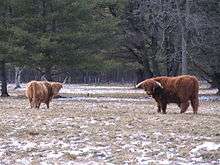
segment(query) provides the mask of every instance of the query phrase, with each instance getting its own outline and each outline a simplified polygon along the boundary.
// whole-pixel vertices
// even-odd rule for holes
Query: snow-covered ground
[[[114,101],[118,100],[118,97],[121,97],[121,100],[128,101],[143,101],[150,97],[146,96],[145,91],[140,89],[135,89],[133,85],[127,86],[110,86],[104,85],[100,86],[96,85],[89,85],[83,84],[85,85],[75,84],[65,84],[63,88],[60,91],[61,95],[64,94],[69,94],[67,99],[72,100],[80,100],[78,101],[87,100],[97,100],[106,101],[104,100],[110,101]],[[207,90],[200,90],[199,93],[200,94],[199,99],[203,101],[209,101],[220,100],[220,96],[214,95],[217,91],[216,89],[211,89]],[[21,84],[21,88],[17,89],[16,90],[16,91],[24,93],[26,84]],[[14,84],[9,84],[8,87],[10,91],[13,91],[15,86]],[[125,97],[127,93],[128,97]],[[133,94],[134,98],[132,96]],[[99,97],[101,96],[102,98]]]
[[[53,99],[50,109],[46,109],[44,105],[40,110],[30,109],[27,99],[23,97],[16,97],[24,92],[25,85],[22,83],[22,88],[17,90],[13,90],[13,85],[9,85],[9,93],[15,97],[8,98],[0,98],[0,164],[19,164],[23,165],[34,164],[87,164],[89,165],[98,164],[175,164],[179,165],[198,164],[206,165],[213,164],[220,164],[220,102],[218,98],[211,99],[213,95],[201,96],[199,114],[193,116],[191,108],[184,114],[179,114],[179,108],[172,104],[168,106],[168,114],[164,115],[155,113],[157,108],[155,102],[151,99],[145,99],[143,90],[134,90],[133,87],[107,86],[67,85],[61,90],[62,95],[73,94],[65,98]],[[131,94],[131,98],[122,94]],[[80,93],[91,94],[81,96]],[[101,96],[104,92],[107,96]],[[132,96],[138,94],[138,98]]]

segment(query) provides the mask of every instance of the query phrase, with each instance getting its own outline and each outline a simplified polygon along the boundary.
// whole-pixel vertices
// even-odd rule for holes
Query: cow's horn
[[[134,87],[139,88],[140,88],[144,81],[141,82]]]
[[[156,81],[156,84],[162,88],[164,87],[161,85],[162,84]]]

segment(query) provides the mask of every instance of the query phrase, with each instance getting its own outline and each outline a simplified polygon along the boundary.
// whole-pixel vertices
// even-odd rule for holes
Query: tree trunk
[[[188,73],[187,68],[188,67],[187,64],[187,45],[186,41],[187,41],[185,37],[187,32],[188,20],[190,12],[189,7],[189,0],[186,0],[185,5],[186,5],[185,18],[183,21],[180,13],[180,8],[178,3],[177,0],[175,0],[175,1],[177,8],[177,12],[179,21],[181,37],[181,54],[182,70],[182,74],[186,74]]]
[[[143,61],[144,73],[144,77],[145,79],[150,78],[154,76],[152,71],[151,70],[149,62],[148,57],[144,56],[145,59]]]
[[[149,58],[148,55],[148,51],[146,47],[144,46],[146,45],[142,45],[142,50],[140,51],[142,55],[143,59],[143,63],[144,75],[144,79],[151,78],[154,76],[154,75],[151,69],[150,64]]]
[[[137,83],[140,83],[141,82],[145,79],[144,74],[144,70],[142,69],[138,69],[136,72],[137,79]]]
[[[45,77],[47,81],[52,81],[52,74],[51,67],[47,67],[45,70]]]
[[[15,67],[15,89],[20,88],[21,88],[20,83],[21,75],[21,71],[22,73],[23,68],[17,67]]]
[[[2,94],[1,92],[1,97],[8,97],[9,95],[7,91],[7,78],[6,74],[5,61],[3,60],[1,61],[0,62],[1,64],[0,65],[1,69],[0,67],[1,73],[2,82],[0,83],[2,83],[1,86],[1,90]]]
[[[184,30],[181,30],[182,32],[181,31],[182,35],[181,33],[182,40],[181,38],[182,42],[181,40],[182,48],[181,60],[182,64],[182,75],[187,74],[188,70],[187,72],[187,49],[186,51],[187,48],[186,41],[184,37]],[[183,29],[183,28],[184,27],[180,28]]]
[[[46,16],[46,0],[43,0],[42,3],[42,14],[41,14],[44,19]],[[42,27],[42,31],[44,34],[47,30],[45,29],[47,29],[47,25],[45,24],[44,24],[40,27]]]
[[[156,76],[160,76],[161,74],[160,73],[159,64],[158,66],[158,62],[153,56],[152,61],[152,65],[153,75]]]
[[[151,49],[152,51],[151,50],[152,54],[152,58],[151,63],[152,61],[152,66],[153,72],[155,76],[159,76],[160,74],[159,66],[157,60],[156,59],[157,49],[158,51],[157,39],[155,37],[151,37],[152,43]]]
[[[173,76],[177,76],[179,72],[180,63],[179,65],[179,63],[174,61],[173,64],[173,68],[171,74]]]
[[[174,61],[176,60],[175,59],[171,57],[172,58],[168,59],[167,66],[167,76],[177,76],[178,75],[179,67],[179,63]]]
[[[165,54],[166,58],[166,75],[169,76],[176,76],[178,73],[179,67],[179,63],[174,59],[176,58],[175,55],[175,50],[173,42],[174,42],[171,37],[172,37],[171,34],[168,34],[164,33],[165,37],[164,38]]]
[[[68,76],[67,75],[63,81],[63,85],[64,84],[68,83],[68,79],[71,77]]]

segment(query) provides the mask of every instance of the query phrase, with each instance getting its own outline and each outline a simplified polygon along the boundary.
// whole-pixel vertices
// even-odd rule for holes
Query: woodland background
[[[34,79],[38,80],[43,79],[50,81],[58,81],[70,83],[136,83],[141,81],[146,78],[163,75],[172,76],[183,74],[193,74],[199,77],[200,80],[204,80],[220,90],[220,29],[220,3],[216,0],[0,0],[0,58],[1,84],[2,96],[8,96],[7,89],[7,83],[15,83],[18,88],[20,82],[27,82]]]

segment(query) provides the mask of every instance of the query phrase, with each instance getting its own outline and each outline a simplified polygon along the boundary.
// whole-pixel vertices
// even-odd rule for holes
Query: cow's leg
[[[33,107],[32,98],[28,98],[30,105],[31,109]]]
[[[36,107],[38,110],[40,108],[40,104],[37,104]]]
[[[32,106],[33,108],[37,108],[38,99],[35,97],[33,97],[32,102]]]
[[[49,102],[50,101],[46,102],[47,109],[49,109]]]
[[[30,98],[29,97],[30,108],[34,108],[34,103],[32,99]]]
[[[180,104],[181,112],[179,113],[183,113],[186,112],[186,111],[189,106],[189,102],[187,101],[188,102],[184,102]]]
[[[35,108],[39,109],[41,104],[41,102],[39,100],[37,103],[36,101],[36,105]]]
[[[30,104],[31,108],[35,108],[34,105],[35,107],[33,100]]]
[[[159,102],[157,102],[158,109],[157,112],[160,113],[161,113],[161,106]]]
[[[193,109],[193,113],[196,114],[197,114],[198,108],[199,103],[198,98],[195,98],[191,99],[191,105]]]
[[[162,113],[165,114],[166,114],[167,103],[162,103]]]
[[[34,108],[38,109],[36,108],[38,108],[38,103],[35,102],[34,104]]]
[[[32,108],[36,108],[36,104],[37,105],[35,101],[32,101],[32,106],[31,104]]]

